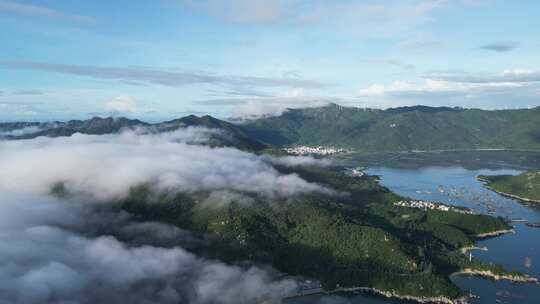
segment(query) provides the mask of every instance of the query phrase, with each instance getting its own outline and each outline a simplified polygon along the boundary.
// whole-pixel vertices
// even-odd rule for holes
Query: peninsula
[[[525,172],[516,176],[510,175],[499,175],[491,176],[481,175],[476,178],[479,180],[485,182],[485,186],[490,189],[504,196],[516,199],[523,202],[530,203],[540,203],[540,172]]]

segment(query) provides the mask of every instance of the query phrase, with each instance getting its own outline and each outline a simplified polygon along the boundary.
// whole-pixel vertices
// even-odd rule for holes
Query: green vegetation
[[[225,134],[216,134],[209,140],[208,144],[212,146],[231,146],[241,150],[256,152],[268,148],[266,145],[251,137],[240,127],[228,122],[214,118],[208,115],[199,117],[194,115],[184,117],[155,124],[151,124],[134,119],[122,118],[114,118],[110,117],[106,118],[95,117],[87,120],[73,120],[65,122],[43,123],[29,123],[25,122],[7,123],[0,123],[0,132],[7,132],[27,127],[35,127],[39,129],[36,132],[19,135],[9,135],[4,137],[11,139],[27,139],[42,136],[55,137],[70,136],[76,133],[91,134],[97,135],[115,133],[128,129],[134,129],[138,127],[143,127],[152,131],[161,132],[173,131],[181,128],[192,127],[201,127],[220,130]]]
[[[474,235],[509,228],[503,220],[481,215],[469,215],[438,211],[428,211],[394,206],[393,202],[403,199],[378,184],[375,177],[352,178],[337,169],[276,167],[284,173],[295,173],[307,180],[335,190],[335,195],[306,195],[287,198],[271,199],[248,194],[243,194],[250,199],[239,200],[225,204],[208,203],[209,193],[154,193],[148,185],[133,188],[130,197],[120,203],[123,208],[143,220],[164,221],[193,232],[206,240],[190,249],[198,254],[231,262],[249,260],[268,263],[285,273],[319,279],[325,288],[366,286],[417,296],[445,296],[453,298],[460,296],[461,292],[449,279],[449,274],[465,268],[482,269],[503,272],[502,268],[477,261],[470,262],[458,249],[474,244]]]
[[[524,201],[540,203],[540,172],[525,172],[516,176],[508,175],[488,176],[482,175],[477,178],[486,182],[486,186],[502,194],[511,196],[520,199]]]
[[[314,146],[321,145],[353,149],[358,152],[389,152],[421,150],[425,151],[442,150],[508,149],[540,150],[540,107],[532,109],[504,110],[489,111],[487,110],[420,106],[396,108],[387,110],[350,108],[332,104],[324,107],[300,109],[292,109],[279,116],[255,120],[244,124],[234,124],[205,115],[200,117],[192,115],[164,122],[152,124],[125,118],[94,118],[87,120],[75,120],[66,122],[44,123],[0,123],[0,131],[8,131],[28,126],[40,127],[44,130],[35,133],[7,137],[12,139],[31,138],[38,136],[69,136],[77,132],[89,134],[102,134],[118,132],[123,129],[141,126],[152,128],[158,131],[169,131],[188,126],[197,126],[223,130],[229,136],[217,138],[212,145],[223,146],[233,146],[243,150],[260,151],[269,147],[275,148],[300,145]]]
[[[540,107],[531,109],[486,111],[488,110],[452,108],[445,107],[437,108],[420,106],[399,108],[385,110],[350,108],[334,105],[330,105],[322,108],[292,109],[279,116],[257,120],[243,126],[251,136],[274,146],[319,145],[351,148],[361,152],[387,152],[391,151],[477,149],[494,148],[519,149],[531,149],[540,150]]]

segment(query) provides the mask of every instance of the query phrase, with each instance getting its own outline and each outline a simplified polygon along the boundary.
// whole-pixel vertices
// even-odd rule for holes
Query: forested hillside
[[[540,150],[540,108],[529,109],[489,111],[485,110],[442,107],[437,108],[421,106],[407,107],[383,110],[344,107],[332,104],[321,108],[291,109],[280,116],[261,119],[248,123],[244,127],[251,136],[269,144],[278,146],[311,145],[328,145],[370,152],[452,149],[531,149]]]
[[[504,273],[503,269],[495,265],[485,264],[475,260],[471,262],[459,251],[461,247],[474,245],[475,235],[510,228],[503,220],[487,216],[400,207],[393,205],[400,197],[381,186],[374,177],[353,178],[333,169],[301,167],[289,168],[278,168],[285,173],[295,173],[304,179],[334,189],[343,194],[325,195],[303,195],[282,199],[270,199],[251,195],[218,205],[209,203],[210,198],[204,193],[171,195],[166,193],[157,195],[144,186],[134,188],[128,198],[120,203],[122,208],[144,220],[164,221],[203,236],[209,241],[195,245],[192,249],[203,256],[230,261],[252,260],[267,263],[286,273],[320,280],[327,291],[340,286],[346,287],[364,286],[387,290],[395,290],[398,294],[431,297],[443,296],[456,299],[462,293],[447,277],[452,273],[465,268],[488,269],[496,273]]]

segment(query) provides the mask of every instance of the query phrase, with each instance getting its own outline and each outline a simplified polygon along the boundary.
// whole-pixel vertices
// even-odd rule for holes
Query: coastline
[[[504,230],[500,230],[489,232],[473,235],[474,237],[479,238],[483,238],[496,237],[502,235],[511,233],[515,233],[515,230],[513,229],[502,229]]]
[[[467,303],[467,297],[463,297],[455,299],[452,299],[444,296],[434,297],[415,296],[398,294],[394,291],[386,291],[375,288],[365,287],[352,287],[350,288],[341,288],[326,292],[326,294],[345,293],[355,293],[360,292],[360,293],[376,295],[382,297],[402,300],[413,301],[420,303],[430,303],[453,304],[463,304]]]
[[[526,203],[539,204],[540,204],[540,200],[537,200],[526,198],[511,194],[496,190],[491,187],[487,185],[485,185],[488,189],[498,194],[503,196],[521,201]]]
[[[478,176],[477,175],[476,179],[484,183],[484,187],[500,195],[508,198],[515,199],[522,202],[536,204],[540,204],[540,200],[537,200],[528,198],[520,197],[520,196],[504,192],[497,190],[490,186],[489,183],[490,181],[485,179]]]
[[[349,288],[338,288],[333,290],[327,291],[323,290],[318,292],[307,294],[303,294],[287,296],[282,300],[286,300],[294,298],[315,295],[329,295],[343,293],[362,294],[366,295],[370,295],[382,297],[389,299],[395,299],[409,301],[413,301],[419,303],[428,303],[451,304],[467,304],[468,296],[463,296],[459,298],[453,299],[448,297],[442,296],[434,297],[405,295],[397,293],[393,290],[389,291],[385,291],[377,288],[367,287],[351,287]]]
[[[451,274],[450,276],[465,275],[470,275],[484,277],[492,279],[496,281],[505,280],[521,283],[538,283],[539,282],[537,278],[526,275],[511,275],[507,274],[501,275],[496,274],[489,270],[477,270],[469,268],[464,269],[459,271]]]
[[[484,246],[485,247],[471,246],[466,246],[459,249],[462,254],[466,254],[467,252],[475,250],[482,251],[488,251],[488,248]]]
[[[462,297],[453,299],[448,297],[442,296],[434,297],[405,295],[397,293],[393,290],[389,291],[385,291],[377,288],[365,287],[351,287],[349,288],[340,288],[329,291],[322,291],[317,294],[325,294],[327,295],[341,293],[357,293],[368,294],[388,298],[411,301],[419,303],[430,303],[453,304],[466,304],[468,299],[467,295]],[[496,281],[505,280],[517,283],[532,283],[539,284],[539,280],[537,278],[526,275],[499,275],[487,270],[478,270],[467,268],[451,274],[448,277],[465,275],[482,277],[492,279]],[[483,250],[484,249],[475,247],[473,249]],[[468,248],[464,248],[461,250],[468,250]]]

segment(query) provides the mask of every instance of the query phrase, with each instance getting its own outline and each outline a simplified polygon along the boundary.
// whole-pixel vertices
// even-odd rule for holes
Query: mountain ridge
[[[3,131],[4,138],[17,140],[18,139],[29,139],[41,136],[55,137],[68,136],[78,133],[97,135],[116,133],[126,129],[135,129],[141,127],[145,127],[154,132],[166,132],[189,127],[203,127],[222,130],[224,134],[212,136],[210,145],[217,146],[231,146],[242,150],[257,151],[268,147],[255,139],[251,138],[238,126],[222,120],[217,119],[208,115],[202,116],[189,115],[188,116],[153,124],[136,119],[131,119],[123,117],[95,117],[85,120],[71,120],[66,122],[38,123],[13,122],[7,123],[0,123],[0,139]],[[14,133],[14,131],[20,131],[31,127],[32,129],[27,132]]]
[[[534,149],[540,150],[540,108],[511,110],[489,110],[441,107],[416,106],[385,109],[355,108],[334,105],[316,108],[292,109],[279,116],[252,121],[243,125],[248,134],[270,145],[280,147],[300,145],[315,146],[321,145],[355,149],[362,152],[403,151],[422,150],[503,148]]]
[[[39,123],[16,122],[0,123],[0,137],[3,131],[5,138],[16,139],[25,139],[41,136],[69,136],[75,133],[96,134],[115,133],[127,128],[150,127],[159,132],[171,131],[187,127],[203,127],[222,130],[231,137],[220,141],[215,145],[233,146],[247,150],[262,150],[269,147],[278,148],[302,145],[309,146],[332,146],[350,149],[361,152],[431,151],[436,150],[517,149],[540,150],[540,107],[530,109],[492,110],[472,109],[453,107],[431,107],[422,105],[384,109],[345,107],[334,103],[321,107],[297,109],[290,109],[278,116],[262,118],[238,124],[233,123],[207,115],[201,116],[191,115],[157,123],[148,123],[140,120],[121,117],[93,118],[86,120],[72,120],[65,122]],[[39,128],[36,132],[23,133],[16,135],[5,135],[22,128]]]

